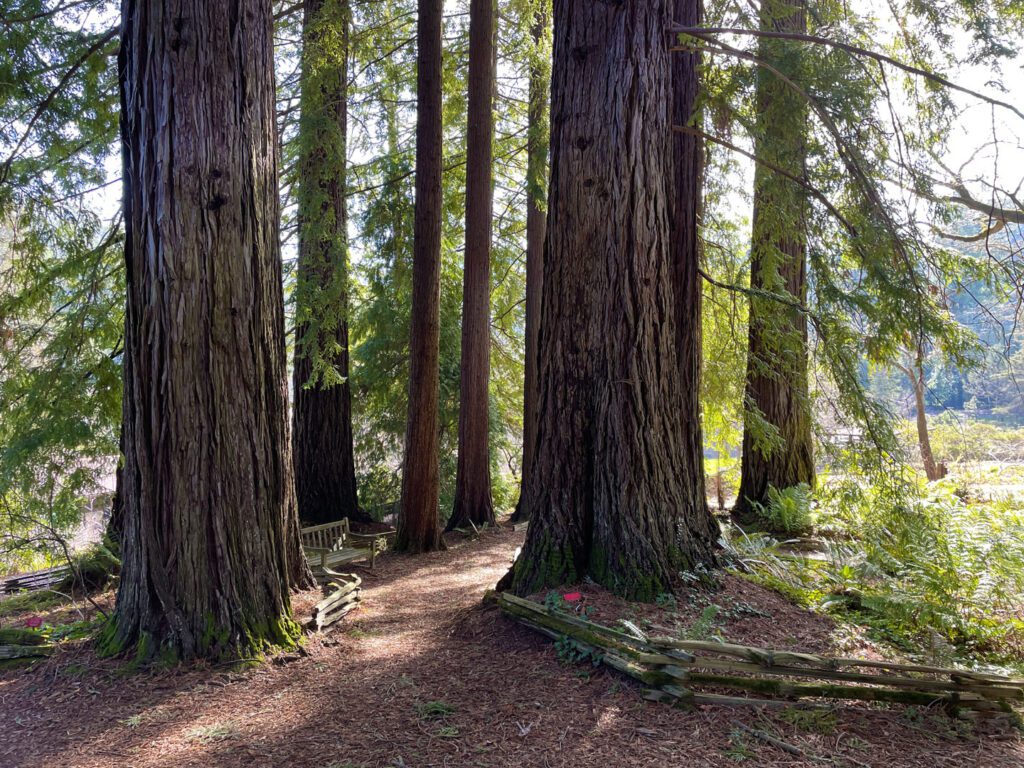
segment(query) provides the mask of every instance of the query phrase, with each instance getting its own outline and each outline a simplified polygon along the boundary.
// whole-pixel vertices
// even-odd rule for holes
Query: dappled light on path
[[[732,765],[734,720],[770,730],[806,750],[807,758],[798,758],[753,740],[743,747],[756,756],[751,765],[819,765],[812,756],[831,756],[836,766],[1006,766],[1024,764],[1024,751],[1014,739],[976,739],[941,716],[861,705],[835,711],[834,727],[804,731],[774,714],[712,707],[689,713],[643,701],[632,682],[606,670],[560,663],[550,643],[480,603],[506,569],[523,535],[503,530],[469,540],[454,535],[448,551],[413,558],[387,554],[372,571],[363,568],[363,605],[328,632],[308,638],[304,654],[289,654],[245,671],[211,664],[131,673],[119,662],[96,659],[88,648],[73,648],[29,672],[0,675],[0,766],[60,765],[90,768],[133,765],[142,768],[304,766],[596,766]],[[834,627],[828,620],[804,612],[771,593],[737,580],[729,582],[719,598],[758,604],[771,618],[752,616],[728,628],[740,635],[792,632],[794,644],[828,647]],[[313,591],[295,596],[296,611],[308,611],[320,595]],[[594,596],[602,610],[608,598]]]

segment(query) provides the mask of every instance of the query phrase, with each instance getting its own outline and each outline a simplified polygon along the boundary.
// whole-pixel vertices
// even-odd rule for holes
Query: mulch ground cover
[[[502,529],[470,539],[454,535],[447,551],[413,558],[385,554],[372,572],[361,568],[363,605],[326,633],[309,637],[303,650],[245,669],[207,664],[132,672],[123,661],[98,659],[86,641],[62,642],[60,653],[28,670],[0,673],[0,766],[140,767],[233,766],[397,767],[450,766],[864,766],[926,768],[933,766],[1024,767],[1024,745],[1016,731],[999,724],[968,725],[920,708],[852,704],[821,710],[704,707],[690,713],[642,700],[638,687],[612,670],[560,661],[551,642],[506,618],[481,600],[506,569],[524,534]],[[701,631],[741,643],[837,654],[873,655],[879,650],[823,617],[800,609],[778,595],[733,576],[723,576],[716,591],[688,588],[654,606],[625,603],[589,584],[575,586],[594,621],[611,624],[620,619],[681,630],[702,621]],[[797,756],[751,735],[743,727],[766,732],[802,751]],[[296,613],[306,615],[321,595],[314,590],[295,597]],[[44,615],[50,623],[72,621],[79,614],[66,607]],[[97,601],[109,610],[109,594]]]

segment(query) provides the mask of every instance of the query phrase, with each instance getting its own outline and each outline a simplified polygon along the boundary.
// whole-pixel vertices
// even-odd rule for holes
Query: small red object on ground
[[[38,628],[42,626],[43,622],[43,618],[40,616],[30,616],[24,620],[24,626],[31,628]]]
[[[563,595],[563,599],[568,602],[575,602],[581,600],[582,596],[580,592],[573,592],[571,593],[567,593]]]

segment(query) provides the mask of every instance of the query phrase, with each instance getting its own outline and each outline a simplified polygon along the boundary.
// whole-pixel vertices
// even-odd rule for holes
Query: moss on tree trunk
[[[123,4],[120,54],[127,307],[126,311],[122,571],[115,613],[99,643],[104,652],[134,654],[139,660],[248,657],[296,641],[298,629],[289,614],[289,575],[306,571],[298,539],[288,423],[277,187],[278,169],[273,68],[272,5],[270,0],[212,3],[193,1],[128,0]]]

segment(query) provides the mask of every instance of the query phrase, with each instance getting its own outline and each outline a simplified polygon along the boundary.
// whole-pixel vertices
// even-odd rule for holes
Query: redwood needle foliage
[[[1018,147],[1024,119],[1010,74],[1019,67],[1024,15],[1013,0],[895,0],[872,11],[831,0],[750,4],[680,0],[633,3],[526,0],[324,0],[187,4],[211,23],[196,26],[189,12],[146,21],[169,38],[121,40],[119,4],[98,0],[0,0],[0,528],[4,569],[53,562],[85,516],[101,517],[119,466],[131,522],[113,647],[161,645],[182,655],[225,655],[292,639],[286,588],[304,578],[291,493],[308,522],[346,517],[405,523],[400,542],[414,552],[441,546],[441,530],[503,519],[532,520],[526,546],[508,583],[521,593],[588,577],[637,599],[670,589],[683,570],[712,562],[718,533],[701,488],[707,470],[712,504],[752,512],[744,521],[802,530],[832,519],[837,469],[886,510],[918,510],[917,437],[906,438],[903,419],[917,409],[924,430],[940,408],[994,423],[1022,417],[1024,266]],[[944,543],[937,533],[945,519],[955,528],[974,513],[946,503],[929,509],[927,535],[911,547],[885,548],[889,516],[859,516],[872,563],[886,562],[887,595],[870,594],[860,608],[897,615],[898,588],[938,605],[946,578],[928,573],[928,554],[1005,528],[970,525]],[[150,41],[182,79],[199,70],[174,68],[214,29],[222,30],[191,89],[154,74]],[[929,607],[929,621],[962,645],[988,606],[1006,613],[1007,597],[981,588],[964,626]],[[165,126],[175,154],[148,162],[161,145],[139,99],[173,90],[175,119]],[[223,67],[239,50],[231,35],[249,35],[243,90],[228,96]],[[931,444],[935,466],[956,455],[944,421]],[[118,94],[117,54],[133,77],[152,80]],[[172,214],[147,208],[157,186],[175,199]],[[146,567],[155,550],[187,577]],[[126,174],[116,163],[119,122],[126,127]],[[133,0],[123,10],[157,12],[168,4]]]

